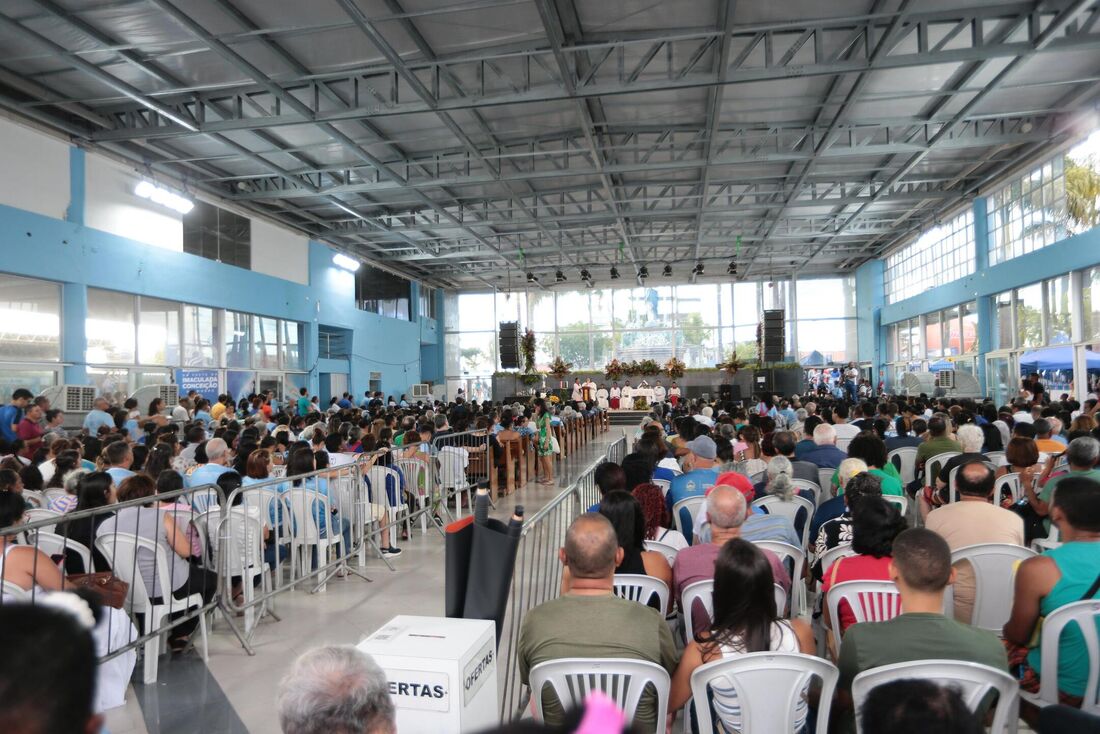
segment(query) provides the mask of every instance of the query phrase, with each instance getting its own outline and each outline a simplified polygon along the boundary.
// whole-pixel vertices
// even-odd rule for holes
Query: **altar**
[[[631,387],[631,398],[620,402],[620,410],[626,410],[647,409],[653,403],[654,390],[651,388],[635,388]],[[644,399],[645,404],[639,407],[639,403],[636,401],[640,398]]]

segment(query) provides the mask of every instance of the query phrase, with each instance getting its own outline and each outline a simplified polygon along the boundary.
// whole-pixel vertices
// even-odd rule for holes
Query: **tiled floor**
[[[253,639],[255,655],[249,657],[223,622],[211,634],[209,663],[204,666],[196,656],[172,661],[162,658],[158,683],[154,686],[132,685],[125,705],[108,713],[107,721],[110,734],[145,734],[275,732],[279,730],[274,703],[278,683],[295,656],[322,644],[355,644],[397,614],[444,615],[444,545],[442,537],[431,528],[425,536],[415,527],[411,539],[400,544],[405,553],[393,562],[397,570],[391,573],[377,558],[368,563],[367,574],[374,580],[370,584],[356,577],[330,581],[325,593],[312,595],[299,590],[277,597],[276,610],[282,621],[264,620]],[[496,516],[507,517],[516,503],[524,504],[529,516],[559,492],[560,488],[530,484],[512,496],[497,500]],[[621,431],[617,427],[556,467],[562,486],[589,465]]]

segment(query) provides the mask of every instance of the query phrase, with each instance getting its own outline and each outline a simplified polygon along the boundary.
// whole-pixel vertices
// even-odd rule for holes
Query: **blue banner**
[[[255,392],[256,386],[256,373],[249,371],[235,371],[231,370],[227,372],[227,388],[226,392],[231,395],[235,404],[239,402],[242,398],[246,398],[251,394]]]
[[[220,392],[219,387],[219,369],[205,370],[176,369],[175,378],[180,396],[185,396],[189,391],[193,390],[203,397],[212,402],[216,400]]]

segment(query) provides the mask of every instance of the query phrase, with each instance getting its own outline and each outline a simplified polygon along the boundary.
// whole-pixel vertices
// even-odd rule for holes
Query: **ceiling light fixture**
[[[592,280],[590,272],[586,268],[582,268],[580,272],[580,276],[582,281],[590,282]]]
[[[649,272],[647,266],[642,265],[638,272],[638,277],[641,279],[645,279],[649,277]]]
[[[149,200],[176,211],[181,214],[188,214],[194,207],[194,202],[186,197],[146,180],[142,180],[135,186],[134,193],[138,196]]]
[[[665,264],[662,273],[663,277],[671,277],[673,274],[672,266],[669,264]]]
[[[735,260],[731,260],[727,268],[727,273],[731,275],[737,275],[737,265]]]
[[[615,266],[610,267],[610,277],[612,280],[620,278],[620,274]]]
[[[563,271],[559,269],[555,273],[555,283],[561,283],[566,282],[567,279]]]
[[[332,259],[333,264],[340,268],[349,272],[356,272],[361,265],[360,261],[342,253],[335,253]]]
[[[702,262],[697,262],[692,272],[696,275],[704,275],[704,266]]]
[[[530,284],[537,283],[538,279],[533,272],[526,272],[526,282]]]

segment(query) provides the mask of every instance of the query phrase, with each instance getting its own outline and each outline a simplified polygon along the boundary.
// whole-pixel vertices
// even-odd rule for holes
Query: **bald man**
[[[524,620],[519,642],[518,653],[521,681],[527,685],[531,668],[543,662],[572,657],[637,659],[657,663],[673,674],[679,660],[668,626],[659,612],[638,602],[625,600],[613,595],[613,572],[624,556],[613,527],[603,515],[586,512],[571,524],[558,557],[572,578],[568,592],[531,610]],[[655,697],[647,693],[639,704],[634,721],[649,733],[657,730]],[[563,709],[548,688],[543,695],[545,721],[552,726],[562,725]]]
[[[706,517],[711,529],[711,542],[686,548],[678,552],[673,568],[673,597],[678,600],[687,586],[698,581],[713,579],[715,564],[721,547],[729,540],[741,537],[747,514],[747,507],[744,495],[741,491],[726,485],[716,485],[707,496],[706,507]],[[775,579],[789,594],[791,583],[790,574],[780,559],[772,552],[765,550],[765,554],[771,563]],[[704,629],[708,627],[706,612],[700,608],[693,610],[693,625],[695,629]]]

